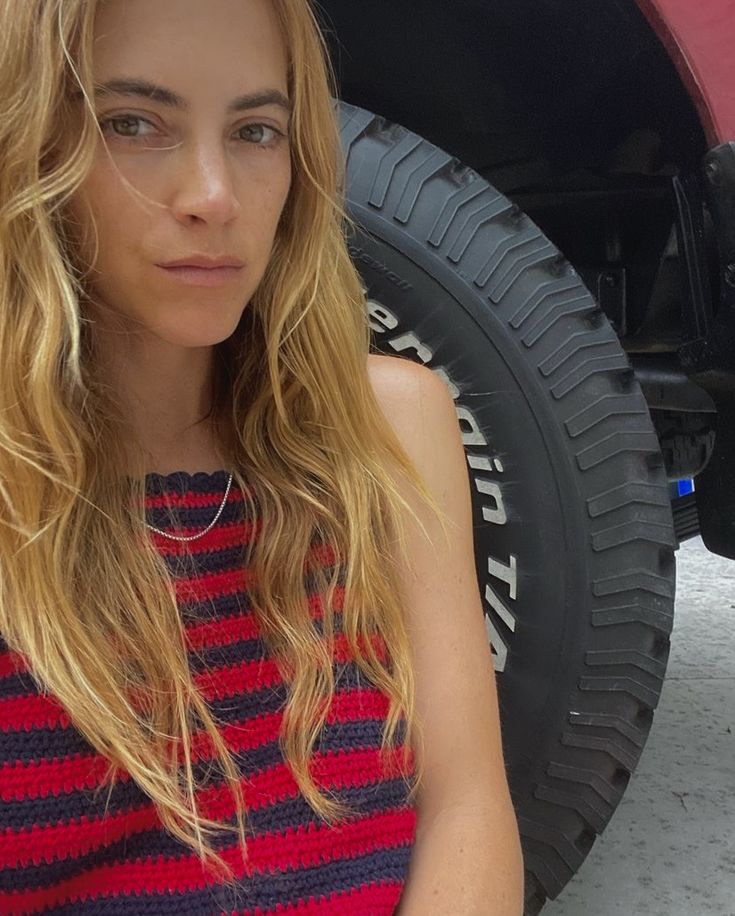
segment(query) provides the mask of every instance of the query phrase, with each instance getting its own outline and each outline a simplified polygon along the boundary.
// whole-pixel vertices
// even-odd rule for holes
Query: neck
[[[214,347],[181,347],[149,335],[136,337],[101,331],[96,338],[103,376],[116,394],[134,435],[135,444],[144,451],[147,472],[167,474],[177,470],[210,472],[223,468],[223,463],[218,454],[210,413],[211,409]]]

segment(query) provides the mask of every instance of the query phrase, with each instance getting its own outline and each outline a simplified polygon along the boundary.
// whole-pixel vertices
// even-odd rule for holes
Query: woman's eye
[[[250,136],[243,136],[244,139],[257,145],[266,146],[274,145],[280,138],[284,136],[281,131],[266,124],[249,124],[239,129],[238,133],[249,132]]]
[[[113,133],[117,136],[132,139],[150,135],[140,133],[140,126],[146,124],[152,128],[152,124],[144,119],[137,116],[129,115],[122,115],[104,119],[100,121],[100,126],[103,130],[109,126],[113,127]]]

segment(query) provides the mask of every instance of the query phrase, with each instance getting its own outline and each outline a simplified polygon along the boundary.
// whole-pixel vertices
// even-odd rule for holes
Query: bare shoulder
[[[455,538],[461,545],[465,560],[472,557],[471,503],[465,454],[458,417],[450,391],[441,376],[423,365],[401,358],[370,354],[368,372],[378,405],[411,462],[453,529]],[[394,477],[394,482],[432,538],[435,548],[443,542],[436,519],[399,474]],[[432,562],[416,554],[423,540],[409,519],[409,530],[413,530],[412,546],[414,550],[412,565]]]
[[[383,410],[390,413],[410,410],[411,397],[417,393],[417,388],[421,376],[430,371],[424,366],[404,358],[371,353],[368,358],[368,372],[373,389]]]
[[[394,430],[404,448],[423,474],[428,470],[424,465],[437,444],[437,436],[450,447],[453,440],[455,448],[459,438],[459,428],[455,409],[449,390],[441,377],[427,367],[404,358],[370,354],[368,361],[368,372],[374,393],[384,415]]]

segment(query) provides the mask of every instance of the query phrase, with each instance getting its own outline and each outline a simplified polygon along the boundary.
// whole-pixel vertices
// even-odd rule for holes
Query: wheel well
[[[587,169],[607,173],[625,156],[620,150],[634,131],[651,131],[659,141],[631,164],[644,175],[669,164],[686,171],[697,168],[707,146],[697,113],[667,53],[632,0],[608,0],[591,15],[588,7],[563,0],[463,0],[450,4],[440,0],[422,0],[419,18],[416,3],[366,0],[358,4],[321,0],[320,9],[343,99],[406,126],[457,156],[505,192],[521,183],[540,187],[546,181]]]
[[[608,0],[592,16],[587,6],[562,0],[424,0],[417,15],[417,3],[322,0],[320,7],[342,98],[408,127],[471,166],[526,211],[576,267],[600,301],[629,353],[675,352],[682,341],[681,313],[688,307],[689,280],[681,258],[675,176],[698,174],[707,143],[697,112],[669,56],[633,0]],[[703,226],[709,252],[713,250],[707,225]]]

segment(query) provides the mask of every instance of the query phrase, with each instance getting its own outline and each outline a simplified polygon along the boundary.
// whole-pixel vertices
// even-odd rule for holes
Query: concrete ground
[[[557,899],[546,904],[542,916],[735,916],[735,562],[709,554],[699,537],[683,543],[677,554],[677,594],[671,653],[661,697],[642,758],[609,825],[596,842],[579,871]]]

